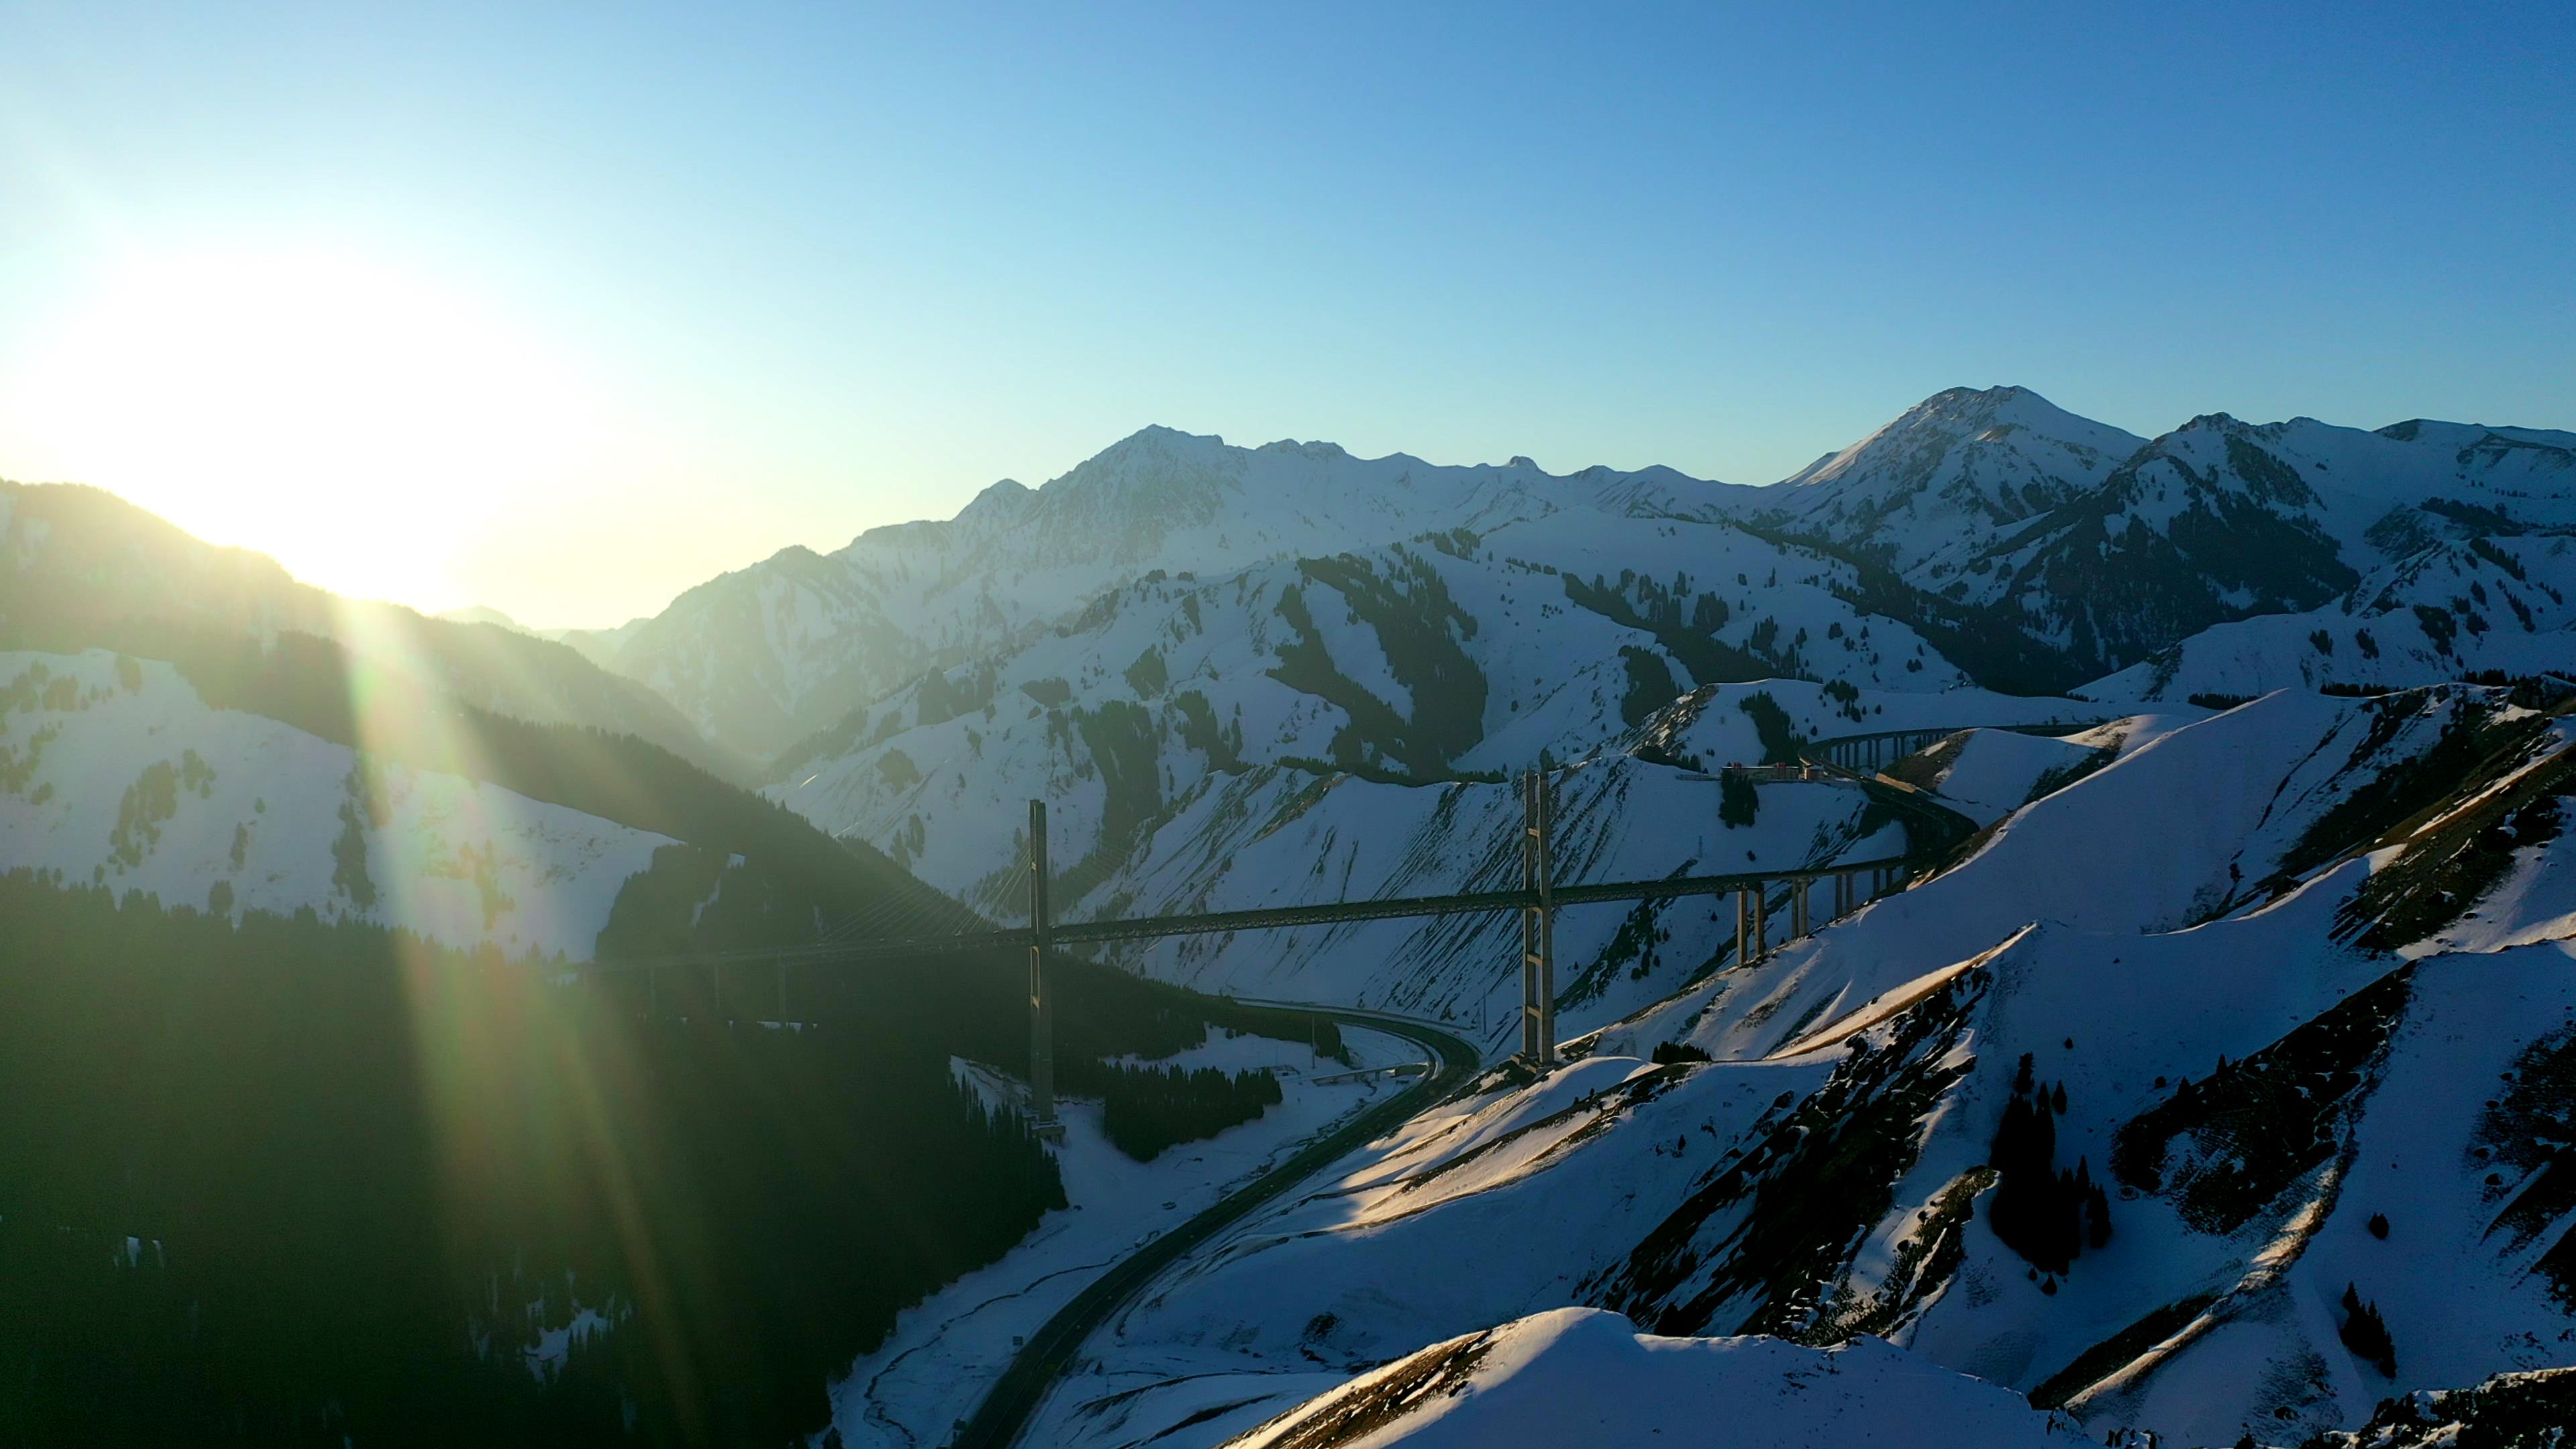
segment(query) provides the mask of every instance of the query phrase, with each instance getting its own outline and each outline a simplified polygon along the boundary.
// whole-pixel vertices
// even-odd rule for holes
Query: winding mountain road
[[[1481,1064],[1477,1050],[1454,1035],[1416,1021],[1360,1011],[1295,1003],[1264,1003],[1307,1010],[1343,1023],[1401,1035],[1430,1051],[1438,1063],[1425,1079],[1311,1143],[1269,1172],[1119,1262],[1048,1320],[1023,1346],[952,1444],[952,1449],[1004,1449],[1015,1442],[1055,1381],[1073,1363],[1086,1339],[1164,1270],[1204,1242],[1334,1161],[1426,1107],[1472,1076]],[[1977,826],[1918,789],[1877,773],[1875,757],[1861,752],[1880,741],[1901,754],[1949,730],[1911,730],[1813,742],[1805,752],[1807,761],[1857,785],[1924,826],[1922,841],[1911,841],[1905,865],[1936,863]],[[2038,726],[2053,733],[2068,726]]]
[[[1345,1009],[1301,1007],[1342,1024],[1402,1036],[1432,1053],[1436,1065],[1421,1081],[1318,1138],[1268,1172],[1120,1261],[1052,1316],[1026,1342],[952,1443],[953,1449],[1002,1449],[1016,1440],[1054,1382],[1076,1358],[1083,1342],[1165,1268],[1204,1242],[1331,1163],[1427,1107],[1473,1076],[1481,1062],[1476,1048],[1446,1031],[1407,1019]]]

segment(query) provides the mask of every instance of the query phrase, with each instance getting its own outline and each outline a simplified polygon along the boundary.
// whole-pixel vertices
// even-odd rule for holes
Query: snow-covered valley
[[[1403,1014],[1483,1052],[1476,1079],[1193,1248],[1093,1331],[1040,1402],[1022,1442],[1168,1449],[1691,1437],[1722,1398],[1747,1442],[2296,1444],[2401,1425],[2383,1400],[2462,1417],[2556,1393],[2576,1356],[2576,1197],[2564,1158],[2576,1096],[2576,873],[2563,832],[2576,777],[2576,434],[2415,421],[2374,431],[2208,416],[2145,438],[2006,388],[1947,391],[1769,488],[1642,471],[1447,464],[1145,429],[1039,489],[996,483],[955,518],[874,530],[831,554],[792,548],[617,630],[540,640],[499,621],[354,610],[86,491],[0,493],[0,870],[208,917],[378,924],[547,969],[593,959],[618,912],[648,958],[723,947],[759,954],[888,921],[1025,922],[1027,800],[1047,803],[1057,924],[1518,889],[1526,769],[1546,774],[1557,884],[1774,874],[1907,859],[1810,923],[1775,879],[1746,952],[1730,894],[1564,905],[1552,918],[1562,1065],[1508,1061],[1521,1039],[1521,921],[1501,909],[1101,943],[1136,1032],[1164,1052],[1107,1066],[1275,1072],[1279,1100],[1139,1163],[1110,1145],[1103,1101],[1068,1091],[1062,1142],[1024,1133],[1020,985],[979,997],[950,1064],[961,1136],[993,1133],[1029,1213],[830,1370],[827,1415],[840,1444],[943,1444],[1041,1327],[1111,1265],[1397,1089],[1321,1068],[1297,1042],[1199,1030],[1194,1016],[1301,1002]],[[469,709],[516,775],[423,743]],[[387,688],[416,705],[400,750],[365,735]],[[572,1327],[541,1332],[538,1377],[584,1372]],[[781,839],[825,865],[756,877]],[[1363,1067],[1411,1049],[1353,1029]],[[149,584],[108,585],[128,555],[157,560]]]

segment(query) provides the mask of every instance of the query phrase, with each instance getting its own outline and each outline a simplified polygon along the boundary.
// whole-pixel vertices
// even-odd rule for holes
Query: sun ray
[[[534,489],[556,486],[601,458],[613,435],[602,396],[555,346],[466,287],[355,255],[311,250],[145,256],[115,271],[7,387],[9,415],[37,422],[71,479],[106,486],[208,539],[267,551],[300,577],[346,594],[447,606],[457,602],[456,556]]]

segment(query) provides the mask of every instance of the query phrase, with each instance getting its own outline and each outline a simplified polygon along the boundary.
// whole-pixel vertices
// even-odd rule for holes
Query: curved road
[[[1477,1050],[1453,1035],[1422,1023],[1362,1011],[1262,1002],[1304,1010],[1345,1023],[1400,1035],[1433,1053],[1438,1065],[1425,1079],[1306,1146],[1282,1164],[1119,1262],[1051,1317],[1021,1349],[952,1443],[953,1449],[1005,1449],[1015,1441],[1053,1383],[1074,1360],[1083,1342],[1159,1273],[1205,1241],[1338,1158],[1431,1104],[1473,1075],[1480,1065]],[[1932,844],[1908,852],[1914,863],[1933,863],[1976,828],[1975,822],[1946,808],[1910,785],[1833,764],[1833,747],[1880,738],[1949,733],[1919,729],[1809,743],[1807,761],[1854,779],[1891,806],[1926,819]]]
[[[1437,1064],[1420,1082],[1367,1110],[1342,1127],[1316,1139],[1280,1165],[1126,1257],[1065,1305],[1030,1337],[952,1443],[958,1449],[1001,1449],[1013,1442],[1056,1379],[1073,1360],[1085,1339],[1165,1268],[1202,1243],[1330,1163],[1425,1108],[1476,1073],[1480,1056],[1468,1043],[1444,1031],[1412,1021],[1356,1011],[1308,1007],[1313,1012],[1341,1023],[1402,1036],[1431,1052]]]

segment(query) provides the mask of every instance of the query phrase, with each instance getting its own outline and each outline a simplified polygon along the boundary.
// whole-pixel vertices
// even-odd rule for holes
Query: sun
[[[6,399],[13,431],[35,434],[58,479],[101,485],[209,540],[267,551],[300,578],[345,593],[436,608],[459,604],[452,565],[482,531],[507,527],[509,504],[582,468],[601,444],[598,404],[557,350],[471,290],[366,258],[326,253],[209,253],[139,262],[114,274],[34,353]]]

